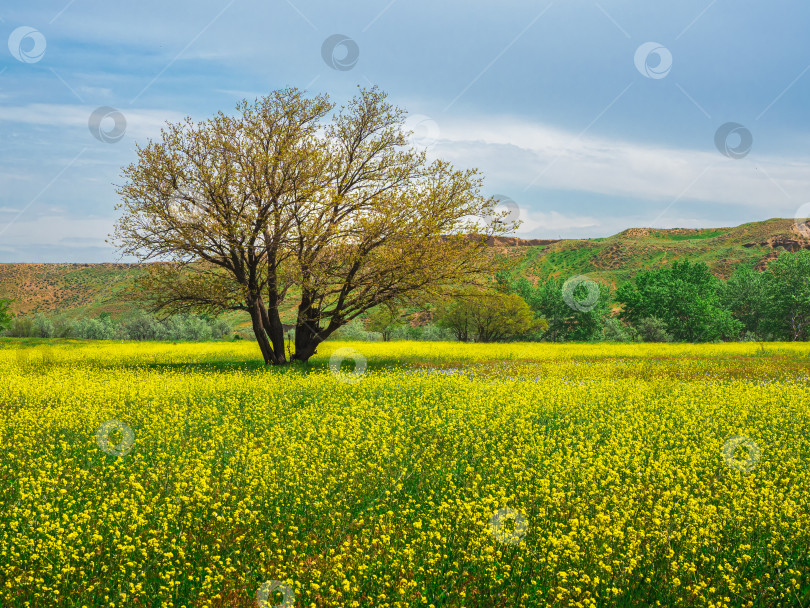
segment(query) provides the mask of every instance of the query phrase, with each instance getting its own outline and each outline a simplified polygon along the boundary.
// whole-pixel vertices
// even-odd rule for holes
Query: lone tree
[[[509,294],[493,290],[473,288],[465,289],[453,299],[439,304],[436,311],[437,326],[451,330],[459,341],[468,341],[474,339],[480,342],[494,342],[514,339],[537,331],[543,326],[540,321],[534,319],[532,311],[523,299],[518,294]]]
[[[482,177],[476,169],[458,170],[443,160],[428,161],[425,152],[409,147],[404,111],[389,104],[384,93],[375,88],[361,90],[348,105],[337,108],[326,95],[308,97],[297,88],[278,90],[252,103],[240,101],[235,117],[219,113],[208,121],[168,123],[157,140],[137,149],[138,160],[122,170],[126,183],[118,188],[122,213],[115,227],[114,241],[123,253],[151,263],[140,286],[154,311],[218,314],[230,310],[248,311],[265,364],[286,364],[284,334],[279,309],[286,300],[297,300],[294,360],[307,362],[319,344],[340,327],[379,304],[399,305],[414,297],[435,295],[490,268],[489,257],[482,252],[486,237],[511,231],[517,224],[500,221],[507,213],[495,213],[496,200],[481,196]],[[489,218],[484,228],[476,218]]]
[[[391,340],[392,335],[397,328],[403,326],[405,323],[402,312],[399,308],[382,305],[371,310],[366,318],[366,327],[368,331],[380,333],[386,342]]]
[[[0,331],[2,331],[9,328],[15,315],[9,310],[12,300],[0,298]]]

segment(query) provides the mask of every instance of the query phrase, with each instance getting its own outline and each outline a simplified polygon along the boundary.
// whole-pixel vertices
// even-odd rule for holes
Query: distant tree
[[[384,341],[390,341],[395,330],[405,323],[399,307],[382,305],[378,306],[371,310],[366,318],[366,329],[371,332],[376,332],[381,334]]]
[[[528,334],[537,328],[539,321],[535,321],[532,311],[523,299],[518,294],[506,294],[499,292],[487,293],[478,300],[472,300],[476,303],[472,308],[472,319],[477,341],[484,342],[490,342],[514,339]]]
[[[451,341],[455,339],[455,336],[450,331],[445,328],[442,328],[433,323],[428,323],[417,328],[419,332],[415,339],[426,341]],[[401,328],[397,328],[397,332],[401,331]]]
[[[480,342],[493,342],[514,339],[528,334],[538,327],[531,310],[524,300],[516,294],[507,294],[497,291],[471,289],[463,290],[456,298],[438,305],[436,312],[437,325],[452,331],[459,340],[466,341],[474,339]]]
[[[737,268],[723,285],[720,290],[720,302],[723,307],[731,312],[732,316],[739,321],[747,332],[758,334],[763,330],[762,323],[764,318],[766,301],[765,284],[762,272],[755,270],[750,266],[745,265]]]
[[[810,337],[810,250],[800,250],[793,253],[785,252],[769,263],[762,275],[764,297],[762,327],[765,332],[772,334],[775,338],[789,341],[806,340]]]
[[[202,317],[186,314],[174,315],[165,320],[165,325],[169,339],[187,341],[201,341],[210,340],[213,334],[210,326]]]
[[[0,298],[0,331],[6,330],[11,326],[14,315],[9,309],[12,302],[12,300]]]
[[[674,339],[667,331],[667,325],[663,320],[656,317],[646,317],[637,321],[635,328],[639,339],[645,342],[670,342]]]
[[[123,325],[123,330],[129,340],[147,341],[162,340],[168,339],[168,332],[166,326],[158,321],[154,316],[147,314],[141,313],[126,321]]]
[[[234,117],[220,113],[210,120],[196,123],[190,119],[164,127],[160,138],[137,150],[138,161],[122,170],[126,182],[118,191],[122,201],[114,239],[122,252],[140,259],[168,262],[151,265],[140,284],[154,309],[173,313],[247,311],[266,365],[287,363],[281,311],[282,302],[294,295],[297,302],[294,360],[308,361],[319,344],[344,325],[380,304],[397,303],[416,294],[434,296],[491,268],[491,259],[482,252],[487,236],[513,231],[516,223],[499,221],[505,211],[484,227],[471,218],[491,215],[497,200],[481,196],[482,178],[476,170],[458,170],[409,146],[404,111],[387,103],[385,94],[375,88],[361,91],[348,105],[337,110],[327,96],[308,97],[298,89],[279,90],[252,103],[241,101]],[[482,238],[467,238],[473,232]]]
[[[99,318],[93,319],[84,318],[75,322],[70,332],[76,337],[81,339],[102,340],[112,340],[118,338],[118,328],[115,323],[108,314],[102,313]]]
[[[33,322],[33,317],[29,316],[15,316],[11,321],[10,327],[6,333],[13,337],[34,337]]]
[[[609,317],[605,319],[603,326],[603,340],[610,342],[628,342],[632,340],[633,329],[624,325],[617,319],[612,317]]]
[[[337,331],[332,334],[331,338],[336,340],[357,341],[373,341],[378,339],[378,335],[367,330],[364,324],[360,319],[356,318],[350,322],[340,327]]]
[[[573,341],[596,341],[602,338],[604,325],[610,314],[612,291],[609,286],[600,283],[583,281],[576,284],[569,295],[563,291],[567,286],[565,278],[551,278],[533,285],[524,277],[515,282],[513,288],[527,303],[538,319],[543,319],[548,328],[541,337],[545,340],[556,342]]]
[[[719,299],[720,281],[710,273],[707,265],[703,263],[691,263],[687,260],[674,262],[671,266],[638,273],[632,282],[622,285],[617,291],[616,300],[623,305],[621,318],[637,326],[641,320],[651,317],[659,318],[665,323],[667,331],[675,340],[693,342],[712,341],[722,338],[732,338],[738,336],[743,324],[732,317],[731,312],[722,307]]]
[[[211,325],[212,338],[219,339],[227,335],[230,335],[233,331],[233,327],[231,323],[222,318],[215,318],[208,323]]]
[[[54,337],[61,338],[69,338],[73,337],[72,334],[73,320],[65,316],[57,316],[52,319],[54,328]]]
[[[34,316],[32,327],[32,333],[34,337],[45,338],[53,338],[55,334],[55,330],[53,322],[43,314],[39,313]]]
[[[463,342],[467,342],[474,338],[474,333],[471,310],[469,303],[463,300],[450,300],[439,303],[436,307],[434,318],[436,325],[441,328],[451,331],[457,340]]]

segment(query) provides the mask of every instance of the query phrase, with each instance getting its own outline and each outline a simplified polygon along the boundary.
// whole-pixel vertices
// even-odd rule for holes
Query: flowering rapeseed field
[[[307,369],[266,369],[256,364],[256,344],[137,344],[49,342],[20,345],[9,339],[0,343],[0,605],[85,607],[222,606],[577,606],[810,606],[810,404],[807,345],[468,345],[432,343],[326,343]],[[356,361],[354,371],[334,358],[348,351]]]

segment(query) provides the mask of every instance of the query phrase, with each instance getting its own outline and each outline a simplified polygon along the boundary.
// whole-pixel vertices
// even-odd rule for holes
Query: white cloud
[[[767,215],[792,214],[810,189],[810,158],[785,159],[752,154],[740,160],[727,158],[715,150],[708,151],[646,145],[632,142],[611,140],[588,135],[578,138],[576,134],[540,124],[513,119],[480,117],[439,122],[440,137],[434,153],[463,166],[478,166],[489,179],[514,184],[510,194],[515,198],[532,187],[591,192],[611,196],[623,196],[638,200],[671,202],[676,199],[745,206],[757,208]]]
[[[70,127],[87,129],[90,116],[98,108],[94,106],[47,104],[30,104],[23,106],[0,106],[0,122],[9,122],[45,126],[51,126],[63,128]],[[115,108],[123,114],[126,120],[126,136],[137,139],[156,137],[167,121],[177,122],[183,119],[183,115],[173,110],[154,110]]]
[[[58,215],[40,216],[35,219],[29,219],[24,216],[9,225],[0,223],[3,244],[8,247],[50,246],[56,244],[65,247],[86,246],[90,244],[105,246],[104,241],[113,230],[115,220],[107,218],[79,219]]]
[[[521,209],[519,218],[522,223],[516,234],[529,234],[534,233],[541,229],[546,232],[560,230],[567,230],[599,227],[603,225],[603,221],[592,217],[587,216],[567,215],[556,211],[546,212],[540,212],[527,209]]]
[[[244,99],[251,101],[256,98],[260,98],[268,94],[267,92],[263,93],[252,91],[243,90],[221,89],[216,89],[216,92],[235,98],[239,100]]]
[[[88,96],[99,98],[113,98],[113,93],[112,89],[99,87],[82,86],[78,88],[80,91]]]

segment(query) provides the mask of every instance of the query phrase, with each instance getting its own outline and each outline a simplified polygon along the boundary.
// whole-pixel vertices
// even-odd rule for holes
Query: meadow
[[[613,606],[810,606],[810,403],[807,344],[594,344],[324,343],[309,367],[263,368],[255,343],[125,343],[5,339],[0,348],[0,605],[19,607],[200,607]]]

